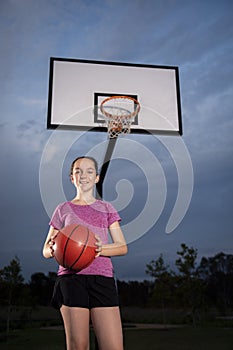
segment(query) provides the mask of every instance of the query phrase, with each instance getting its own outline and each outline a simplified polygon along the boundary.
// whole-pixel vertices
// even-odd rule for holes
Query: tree
[[[44,273],[40,272],[38,272],[31,275],[31,279],[29,283],[30,291],[31,291],[31,295],[35,304],[42,305],[46,306],[50,304],[51,298],[53,291],[53,289],[57,275],[57,274],[53,272],[49,272],[47,277]]]
[[[147,267],[146,272],[148,274],[152,277],[156,279],[157,279],[163,275],[166,274],[169,268],[169,266],[165,264],[163,257],[163,254],[160,254],[159,258],[157,260],[153,260],[148,264],[145,266]]]
[[[202,279],[206,280],[207,284],[207,294],[210,301],[212,305],[217,305],[219,309],[226,313],[229,309],[233,307],[233,255],[225,254],[221,252],[212,257],[207,258],[203,257],[200,264],[198,269],[200,275]]]
[[[6,327],[7,337],[9,334],[10,326],[10,322],[12,306],[17,303],[17,298],[19,297],[16,293],[17,288],[23,284],[24,279],[22,275],[21,274],[21,268],[19,258],[16,256],[12,261],[11,259],[10,265],[6,266],[2,269],[0,271],[0,280],[2,287],[3,296],[5,297],[5,301],[7,305],[7,316]]]
[[[132,306],[145,307],[147,304],[151,290],[153,284],[149,281],[137,282],[139,281],[127,281],[129,282],[121,281],[117,280],[117,286],[119,294],[120,302],[121,306]]]
[[[153,277],[155,281],[152,301],[154,305],[159,305],[162,307],[165,318],[165,307],[169,306],[174,307],[182,307],[191,317],[193,323],[197,322],[197,316],[200,317],[200,311],[202,311],[205,304],[205,281],[200,279],[197,267],[197,250],[192,247],[188,247],[186,244],[182,243],[181,248],[177,253],[178,257],[175,262],[178,272],[170,270],[169,266],[165,264],[162,253],[157,260],[152,260],[147,266],[146,273]]]
[[[197,253],[197,249],[192,248],[194,247],[189,248],[186,244],[182,243],[181,246],[181,251],[176,252],[180,257],[177,259],[175,263],[178,269],[183,277],[190,277],[188,278],[196,277],[197,273],[196,266]]]
[[[182,243],[181,246],[181,250],[176,253],[180,256],[175,263],[180,273],[177,279],[177,291],[181,301],[183,307],[189,309],[193,324],[195,324],[197,320],[198,315],[200,318],[199,311],[205,306],[205,285],[204,281],[199,278],[199,274],[198,270],[196,266],[197,254],[197,250],[192,247],[189,248],[186,244]]]
[[[165,308],[173,303],[174,292],[174,272],[170,271],[169,266],[165,264],[162,253],[157,260],[153,260],[148,264],[146,266],[147,268],[145,272],[155,279],[154,288],[152,297],[152,301],[155,305],[158,301],[158,305],[162,308],[163,314],[163,323],[166,324],[166,319]]]

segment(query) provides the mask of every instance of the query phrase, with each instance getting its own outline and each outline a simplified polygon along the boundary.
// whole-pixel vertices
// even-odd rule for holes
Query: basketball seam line
[[[85,246],[84,244],[82,250],[77,258],[71,266],[70,269],[72,269],[72,268],[76,263],[79,259],[83,253],[86,247],[87,241],[88,243],[89,235],[89,230],[87,227],[87,233],[88,231],[87,237],[85,242]],[[78,226],[80,226],[79,224]]]
[[[64,249],[63,258],[63,266],[65,265],[65,261],[66,251],[68,244],[69,240],[71,237],[73,233],[76,229],[76,228],[80,226],[81,225],[76,225],[78,226],[75,226],[69,235],[68,239],[66,241]]]

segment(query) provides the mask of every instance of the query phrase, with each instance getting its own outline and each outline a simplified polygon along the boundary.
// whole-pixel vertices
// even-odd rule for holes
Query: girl
[[[50,221],[50,228],[43,249],[43,254],[45,258],[49,258],[54,257],[54,251],[53,247],[57,233],[63,227],[72,224],[81,224],[86,226],[96,234],[97,241],[96,246],[96,257],[93,263],[86,268],[79,272],[69,270],[59,265],[57,282],[56,280],[52,301],[52,305],[60,310],[63,319],[66,337],[67,350],[89,350],[89,325],[90,317],[101,350],[123,350],[123,339],[117,292],[113,275],[113,268],[110,256],[125,255],[127,252],[127,245],[119,224],[120,218],[118,214],[111,204],[94,198],[94,189],[95,185],[99,180],[98,167],[95,159],[90,157],[78,157],[72,162],[70,173],[70,178],[76,189],[76,197],[72,200],[58,205]],[[108,232],[110,232],[112,243],[108,243]]]

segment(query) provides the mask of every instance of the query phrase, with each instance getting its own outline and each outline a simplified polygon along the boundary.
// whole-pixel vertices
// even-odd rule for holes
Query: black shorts
[[[52,306],[59,310],[62,305],[65,305],[71,307],[79,307],[91,309],[97,307],[108,307],[119,306],[118,295],[115,280],[113,277],[107,277],[99,275],[89,275],[73,274],[71,275],[66,275],[58,276],[54,288],[54,290],[51,302]]]

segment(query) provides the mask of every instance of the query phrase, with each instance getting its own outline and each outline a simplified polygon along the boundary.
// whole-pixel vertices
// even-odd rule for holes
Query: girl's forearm
[[[119,256],[127,254],[128,250],[127,246],[125,243],[119,242],[114,242],[116,243],[105,244],[107,245],[102,245],[102,250],[100,254],[102,256]]]

